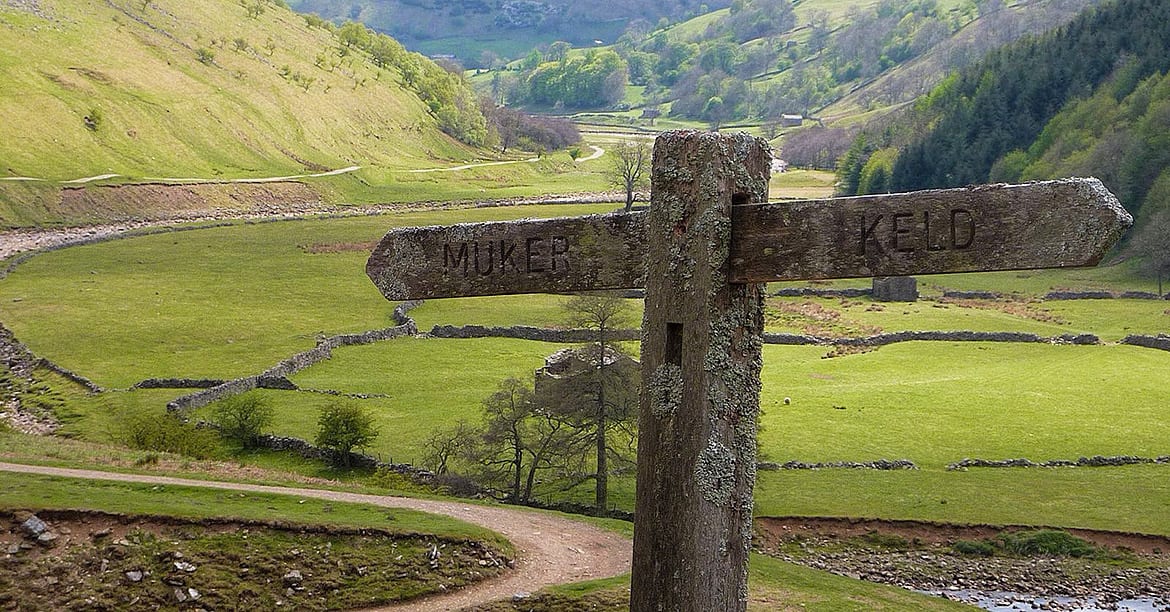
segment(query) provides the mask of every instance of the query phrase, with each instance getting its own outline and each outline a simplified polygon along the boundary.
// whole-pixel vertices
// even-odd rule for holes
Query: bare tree
[[[1146,223],[1141,233],[1134,241],[1135,252],[1141,257],[1140,270],[1144,273],[1156,277],[1158,294],[1163,296],[1163,279],[1170,275],[1170,209],[1163,209],[1153,214]]]
[[[494,480],[502,480],[508,483],[508,498],[515,503],[523,503],[528,497],[521,487],[525,450],[528,444],[528,438],[525,421],[532,413],[534,404],[531,389],[522,381],[516,378],[509,378],[501,382],[496,392],[483,401],[487,420],[485,429],[480,436],[484,445],[477,458],[479,463],[488,470],[487,474]]]
[[[571,325],[596,331],[595,342],[580,352],[585,368],[575,375],[563,378],[561,384],[552,387],[551,397],[542,400],[550,404],[549,409],[567,420],[575,430],[581,432],[592,441],[592,452],[595,465],[595,508],[604,511],[608,503],[608,489],[609,459],[632,464],[633,429],[636,419],[639,382],[636,369],[613,367],[622,358],[621,347],[613,339],[613,331],[632,322],[631,308],[624,299],[607,294],[582,294],[570,298],[563,304]],[[619,448],[608,435],[615,430],[625,433],[620,439],[625,441],[625,448]]]
[[[480,433],[465,421],[461,420],[449,430],[434,430],[424,443],[423,464],[433,471],[436,475],[446,475],[449,471],[450,465],[474,445],[474,438]]]
[[[644,142],[623,141],[613,149],[613,164],[610,174],[611,183],[625,190],[626,198],[625,211],[629,212],[633,206],[635,191],[639,188],[645,187],[648,181],[648,169],[651,158],[651,151],[649,146]]]

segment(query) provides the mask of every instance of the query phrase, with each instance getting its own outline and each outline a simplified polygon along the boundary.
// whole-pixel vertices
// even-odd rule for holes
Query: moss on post
[[[766,202],[771,155],[766,142],[743,134],[729,135],[684,131],[661,134],[655,144],[651,205],[647,227],[647,291],[643,335],[643,371],[648,373],[640,418],[638,481],[631,610],[745,610],[747,599],[746,584],[756,458],[756,431],[760,383],[763,285],[729,283],[732,205]]]

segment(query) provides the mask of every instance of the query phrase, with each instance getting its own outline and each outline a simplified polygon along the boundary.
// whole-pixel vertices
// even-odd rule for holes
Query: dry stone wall
[[[289,357],[261,374],[231,380],[176,399],[166,405],[169,411],[185,411],[205,406],[221,399],[260,388],[288,390],[298,389],[287,377],[315,364],[330,358],[333,350],[337,347],[367,344],[390,339],[417,334],[417,329],[412,319],[407,324],[358,334],[348,334],[329,337],[319,342],[314,348]]]
[[[438,338],[456,338],[463,339],[493,337],[521,339],[557,343],[586,343],[594,341],[597,331],[586,329],[552,329],[527,326],[489,327],[474,325],[461,326],[435,325],[427,335]],[[641,340],[641,330],[612,330],[611,340]]]
[[[1130,335],[1119,341],[1123,344],[1138,346],[1166,351],[1170,351],[1170,335],[1161,334],[1157,336]]]
[[[972,467],[1002,468],[1061,467],[1114,467],[1130,465],[1153,464],[1170,464],[1170,456],[1162,456],[1151,458],[1124,455],[1107,457],[1098,455],[1091,457],[1081,457],[1076,460],[1052,460],[1041,462],[1034,462],[1025,458],[1008,459],[1004,460],[966,459],[948,465],[946,469],[953,471],[963,471]]]
[[[1007,342],[1091,345],[1100,344],[1100,338],[1092,334],[1069,334],[1053,337],[1046,337],[1035,334],[1018,332],[981,332],[961,331],[904,331],[853,338],[842,338],[795,334],[775,333],[764,333],[765,344],[877,347],[901,342],[920,341],[967,342]]]

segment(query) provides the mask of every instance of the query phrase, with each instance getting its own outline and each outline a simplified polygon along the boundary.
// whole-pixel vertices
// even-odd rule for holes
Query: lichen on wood
[[[650,373],[640,419],[638,485],[635,525],[635,552],[631,602],[632,610],[743,610],[746,606],[746,568],[750,549],[752,490],[754,485],[763,303],[763,286],[729,284],[732,205],[766,201],[770,154],[766,142],[741,134],[731,135],[691,132],[672,132],[661,135],[655,145],[652,198],[647,224],[646,293],[642,351],[644,371]],[[677,404],[664,387],[677,376],[681,383]]]

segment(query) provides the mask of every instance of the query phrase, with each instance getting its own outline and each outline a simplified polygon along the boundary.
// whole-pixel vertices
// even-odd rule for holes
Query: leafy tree
[[[704,46],[699,55],[699,67],[708,73],[718,71],[728,74],[734,74],[738,65],[743,59],[739,46],[729,42],[720,41]]]
[[[602,50],[592,49],[583,56],[575,56],[559,61],[551,61],[540,64],[527,78],[527,96],[529,101],[536,104],[553,105],[560,103],[570,107],[590,107],[603,106],[617,102],[623,97],[628,79],[628,69],[625,61],[614,51],[607,49]]]
[[[545,54],[546,61],[553,62],[561,62],[566,60],[569,52],[573,47],[570,43],[563,41],[555,41],[549,45],[547,52]]]
[[[335,34],[337,38],[344,47],[352,48],[365,49],[370,45],[372,34],[363,24],[351,21],[343,23],[336,31]]]
[[[766,36],[781,34],[793,28],[796,23],[794,4],[789,0],[733,0],[729,16],[726,21],[726,27],[730,29],[735,40],[739,42],[744,42]]]
[[[727,106],[724,102],[722,97],[716,95],[710,97],[704,105],[701,113],[702,117],[711,123],[713,128],[717,130],[730,113]]]
[[[615,368],[614,364],[621,354],[620,346],[613,341],[613,330],[632,324],[632,313],[625,299],[606,294],[580,294],[567,299],[563,305],[569,324],[595,331],[595,341],[580,354],[585,356],[586,370],[561,379],[561,383],[550,387],[544,398],[551,411],[566,419],[572,427],[592,442],[592,456],[595,469],[595,509],[604,511],[608,504],[609,458],[632,465],[633,428],[636,423],[639,381],[633,379],[629,369]],[[610,435],[615,430],[624,433],[625,450],[613,443]]]
[[[837,194],[847,196],[858,195],[861,181],[861,174],[868,156],[872,150],[868,144],[866,134],[862,133],[857,136],[848,150],[840,160],[837,167]]]
[[[351,451],[368,446],[380,433],[374,421],[374,416],[357,404],[339,401],[328,404],[321,412],[318,419],[318,430],[314,441],[317,446],[335,451],[335,460],[348,469],[351,465]]]
[[[639,188],[645,187],[649,181],[649,167],[651,159],[651,149],[645,142],[637,141],[623,141],[611,150],[613,163],[609,173],[610,183],[624,189],[626,195],[625,212],[630,212],[633,206],[635,191]]]
[[[244,394],[232,396],[218,402],[213,412],[213,420],[222,436],[241,445],[245,449],[258,448],[262,435],[262,430],[272,423],[275,413],[270,403],[261,396],[254,394]]]
[[[890,188],[893,168],[898,152],[896,148],[887,148],[873,152],[861,170],[858,180],[858,194],[890,193]]]
[[[570,451],[578,442],[564,420],[558,418],[538,405],[528,384],[516,378],[509,378],[501,382],[497,391],[484,400],[485,425],[466,452],[467,459],[480,468],[480,477],[506,488],[506,498],[514,503],[524,504],[531,501],[538,472],[564,466],[565,458],[574,455]]]
[[[265,9],[264,3],[260,0],[253,0],[245,5],[246,13],[249,18],[255,19],[264,13]]]

